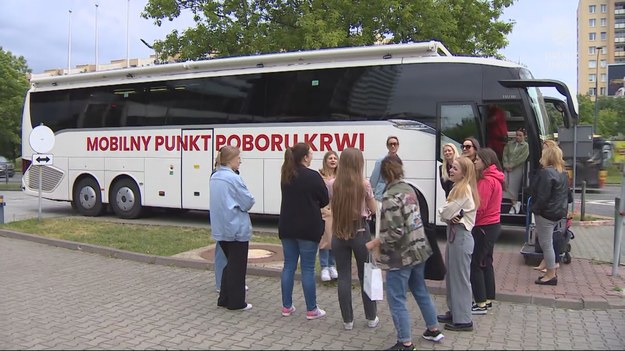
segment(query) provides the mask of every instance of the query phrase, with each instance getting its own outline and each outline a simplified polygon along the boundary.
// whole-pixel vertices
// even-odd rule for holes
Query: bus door
[[[213,169],[214,149],[214,129],[182,129],[182,140],[186,140],[186,147],[182,149],[182,163],[181,175],[182,189],[181,198],[182,208],[186,209],[209,210],[209,180]]]

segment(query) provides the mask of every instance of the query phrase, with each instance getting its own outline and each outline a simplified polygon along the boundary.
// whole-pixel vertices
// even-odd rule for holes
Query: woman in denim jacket
[[[253,306],[245,302],[245,279],[246,275],[248,251],[252,230],[251,222],[248,212],[255,203],[254,198],[239,175],[235,173],[241,164],[240,150],[232,146],[224,146],[219,153],[219,162],[220,166],[210,178],[210,218],[212,235],[225,254],[227,262],[223,272],[218,302],[218,306],[226,307],[230,310],[249,310]]]

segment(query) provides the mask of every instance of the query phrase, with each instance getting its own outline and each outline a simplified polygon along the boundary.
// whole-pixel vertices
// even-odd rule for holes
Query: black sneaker
[[[444,329],[452,331],[473,331],[473,324],[474,323],[471,322],[467,323],[447,323],[444,325]]]
[[[444,335],[439,331],[441,330],[432,331],[428,329],[427,328],[423,335],[422,335],[424,339],[436,342],[438,342],[444,338]]]
[[[487,311],[488,309],[486,305],[482,307],[481,308],[478,304],[474,303],[472,306],[471,311],[473,315],[483,315],[487,314]]]
[[[450,311],[447,311],[445,314],[437,315],[437,319],[439,323],[452,323],[453,321],[453,319]]]
[[[492,301],[486,303],[486,307],[489,309],[491,309],[493,305]]]
[[[416,350],[414,343],[410,343],[412,344],[408,346],[405,346],[402,342],[398,342],[390,348],[386,349],[390,351],[392,350],[396,350],[400,351],[405,350]]]

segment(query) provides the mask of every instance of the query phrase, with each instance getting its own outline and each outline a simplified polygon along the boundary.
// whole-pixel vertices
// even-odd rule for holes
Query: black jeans
[[[218,301],[218,306],[222,307],[226,307],[230,310],[235,310],[244,308],[248,305],[245,300],[246,296],[245,287],[249,242],[227,241],[219,241],[218,243],[221,247],[227,259],[227,263],[223,271],[219,296]]]
[[[354,238],[346,240],[340,239],[335,236],[332,239],[332,248],[338,273],[338,295],[339,305],[343,321],[348,323],[354,321],[352,302],[352,253],[355,259],[361,288],[361,295],[366,319],[370,320],[374,320],[377,315],[377,305],[376,301],[372,301],[364,291],[363,287],[364,267],[364,263],[368,260],[369,252],[365,246],[367,242],[371,240],[371,236],[368,225],[364,225],[364,230],[355,233]]]
[[[472,231],[475,244],[471,262],[471,272],[470,277],[473,295],[475,302],[480,303],[495,299],[496,290],[495,285],[495,277],[493,265],[493,256],[494,246],[501,232],[501,227],[500,223],[480,226],[475,226]]]

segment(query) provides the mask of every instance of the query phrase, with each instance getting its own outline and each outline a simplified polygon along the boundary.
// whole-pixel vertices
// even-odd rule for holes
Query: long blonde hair
[[[542,149],[541,157],[539,162],[543,168],[551,166],[555,168],[559,172],[563,172],[565,169],[565,163],[563,159],[563,155],[561,149],[557,146],[549,146]]]
[[[358,221],[362,216],[361,212],[365,199],[365,190],[363,167],[364,169],[364,158],[362,153],[359,149],[353,148],[347,148],[341,154],[337,174],[333,186],[333,195],[331,201],[331,209],[333,214],[332,231],[339,239],[348,239],[353,237],[357,229]]]
[[[336,177],[336,176],[338,169],[338,163],[336,168],[334,169],[330,169],[327,165],[327,161],[330,156],[333,155],[337,158],[337,162],[339,158],[339,157],[336,151],[331,150],[331,151],[326,152],[323,159],[322,167],[323,168],[319,169],[319,173],[325,178]]]
[[[449,175],[447,169],[447,167],[448,163],[443,154],[442,171],[442,176],[444,181],[450,180],[449,179]],[[453,158],[454,160],[459,157],[459,153],[454,143],[447,143],[443,145],[442,151],[444,152],[445,148],[446,147],[450,147],[452,150],[454,154]]]
[[[463,174],[463,178],[455,183],[447,199],[448,200],[455,200],[465,198],[469,196],[469,190],[475,204],[475,209],[479,208],[480,204],[479,195],[477,189],[476,175],[474,163],[467,156],[460,156],[454,161],[458,163]]]

